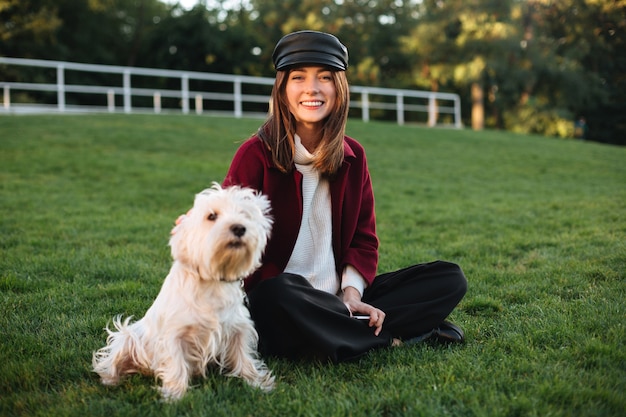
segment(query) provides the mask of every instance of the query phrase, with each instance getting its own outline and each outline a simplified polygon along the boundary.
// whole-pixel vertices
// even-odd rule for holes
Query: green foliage
[[[53,2],[39,2],[39,7],[34,7],[30,0],[0,0],[0,22],[4,23],[0,27],[0,55],[14,55],[19,52],[30,54],[43,53],[45,47],[62,23],[58,16],[58,11]]]
[[[570,112],[565,111],[561,114],[555,110],[545,109],[530,105],[520,105],[509,111],[504,114],[503,119],[504,123],[510,131],[517,133],[533,133],[565,138],[570,138],[574,136],[574,124],[572,121]]]
[[[515,131],[535,132],[564,136],[573,130],[566,121],[580,115],[588,115],[591,135],[593,139],[618,143],[623,140],[623,79],[624,57],[617,52],[623,44],[623,2],[606,3],[587,0],[570,0],[563,2],[425,1],[420,3],[388,1],[368,2],[356,1],[333,2],[316,0],[289,3],[251,2],[249,7],[232,10],[221,7],[207,10],[200,5],[187,13],[176,6],[168,9],[156,0],[115,0],[80,2],[69,1],[41,2],[1,0],[0,15],[6,22],[2,29],[4,54],[65,59],[77,59],[87,62],[135,63],[147,66],[255,74],[271,73],[269,59],[274,40],[286,32],[306,27],[337,32],[351,48],[351,76],[354,83],[456,90],[465,98],[464,116],[470,115],[468,85],[472,82],[481,82],[487,93],[487,125]],[[6,73],[8,80],[18,80],[20,74]],[[251,45],[259,47],[259,59],[251,52]],[[273,28],[259,36],[259,26]]]
[[[625,59],[620,52],[625,42],[624,32],[626,4],[622,2],[606,2],[587,0],[572,0],[555,2],[533,1],[464,1],[460,0],[422,2],[420,21],[403,40],[406,53],[416,56],[413,72],[416,86],[427,89],[456,90],[463,98],[465,116],[471,114],[473,101],[468,85],[480,84],[486,99],[484,103],[487,126],[514,131],[533,132],[571,138],[574,119],[583,116],[587,118],[593,140],[622,144],[626,126],[623,121]]]
[[[348,133],[362,142],[368,154],[377,204],[378,230],[381,241],[381,272],[439,258],[460,263],[469,279],[469,292],[451,318],[466,330],[465,346],[441,347],[422,345],[377,351],[356,362],[335,366],[269,360],[279,382],[275,391],[266,395],[211,371],[208,380],[195,380],[193,389],[179,404],[161,404],[152,377],[132,376],[117,387],[102,387],[90,369],[91,353],[105,343],[104,325],[117,313],[143,315],[155,297],[171,263],[166,241],[175,218],[191,206],[194,194],[222,178],[238,145],[259,127],[259,120],[169,115],[94,115],[86,116],[0,116],[0,328],[0,416],[157,416],[194,415],[227,416],[537,416],[621,416],[626,406],[626,331],[623,324],[626,270],[626,188],[625,149],[610,146],[491,131],[431,129],[349,121]]]
[[[244,9],[237,13],[232,11],[228,12],[218,9],[207,9],[199,5],[186,12],[174,11],[159,21],[156,30],[151,31],[143,41],[144,46],[139,53],[138,66],[185,70],[254,75],[261,75],[265,66],[262,65],[253,53],[253,48],[258,45],[258,37],[250,30],[246,28],[246,22],[250,20]]]
[[[581,116],[587,119],[590,139],[608,143],[625,144],[626,62],[625,47],[626,5],[623,1],[569,0],[550,2],[535,0],[435,0],[413,1],[381,0],[309,0],[226,2],[200,2],[191,10],[153,0],[0,0],[0,55],[96,63],[267,76],[273,75],[271,56],[276,40],[290,31],[308,29],[328,31],[338,35],[350,50],[349,78],[352,84],[456,92],[462,97],[464,120],[468,125],[472,111],[471,84],[479,85],[484,93],[485,123],[487,127],[560,136],[570,135],[573,121]],[[3,80],[20,81],[42,78],[41,71],[0,69]],[[92,84],[99,80],[80,78],[79,83]]]
[[[142,37],[156,29],[155,23],[167,15],[167,7],[158,0],[0,0],[0,17],[0,21],[7,23],[0,27],[0,36],[7,39],[0,44],[0,55],[25,58],[33,58],[103,64],[135,65],[136,55],[142,46]]]

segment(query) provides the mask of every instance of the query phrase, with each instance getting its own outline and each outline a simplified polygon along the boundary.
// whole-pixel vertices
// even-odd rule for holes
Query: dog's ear
[[[189,239],[190,227],[190,219],[188,215],[187,218],[183,218],[181,222],[176,226],[175,231],[170,238],[169,244],[171,248],[171,254],[174,260],[178,260],[184,263],[189,263],[191,256],[190,250],[191,250]]]

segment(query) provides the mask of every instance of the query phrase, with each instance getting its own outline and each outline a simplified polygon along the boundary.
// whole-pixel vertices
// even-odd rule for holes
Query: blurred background
[[[456,93],[461,96],[463,123],[475,129],[489,128],[626,145],[626,0],[221,0],[22,0],[0,0],[0,56],[244,75],[273,77],[271,56],[275,43],[285,34],[296,30],[311,29],[334,33],[348,47],[350,55],[349,81],[353,85],[372,86]],[[0,65],[0,81],[17,82],[47,77],[43,69]]]

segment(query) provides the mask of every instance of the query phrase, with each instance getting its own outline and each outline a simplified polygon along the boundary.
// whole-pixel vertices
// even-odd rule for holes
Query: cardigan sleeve
[[[347,287],[350,286],[354,288],[363,296],[364,290],[367,286],[367,283],[361,274],[351,265],[347,265],[344,270],[341,277],[341,285],[340,287],[342,291]]]
[[[341,216],[341,238],[339,258],[339,270],[343,271],[348,264],[354,267],[361,275],[368,285],[372,283],[377,273],[378,259],[378,247],[379,243],[376,231],[376,223],[373,190],[364,149],[359,143],[346,136],[346,142],[350,149],[352,155],[347,158],[349,164],[343,186],[339,186],[343,192],[341,213],[333,213]]]

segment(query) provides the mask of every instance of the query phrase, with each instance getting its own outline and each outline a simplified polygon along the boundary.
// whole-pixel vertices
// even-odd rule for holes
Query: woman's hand
[[[377,336],[380,334],[385,317],[385,313],[381,310],[374,307],[361,301],[361,296],[359,292],[356,288],[348,286],[343,290],[343,301],[349,310],[351,314],[358,313],[365,315],[369,315],[369,327],[376,327],[374,334]]]

